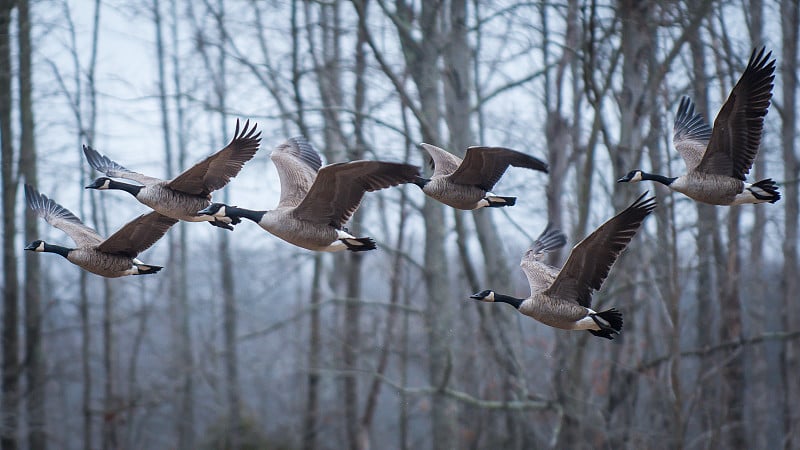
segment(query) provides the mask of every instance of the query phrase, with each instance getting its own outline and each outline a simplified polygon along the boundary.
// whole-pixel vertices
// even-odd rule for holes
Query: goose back
[[[335,251],[344,249],[345,245],[338,241],[339,237],[336,229],[327,224],[307,221],[297,217],[294,208],[279,208],[274,210],[266,211],[259,223],[263,229],[283,240],[297,246],[314,251]]]
[[[480,203],[486,195],[486,191],[476,186],[451,183],[447,176],[443,177],[434,177],[422,188],[423,192],[438,201],[454,208],[465,210],[472,210],[482,206]]]
[[[198,215],[197,212],[207,207],[211,204],[211,199],[210,195],[203,195],[201,196],[189,194],[171,189],[167,186],[168,182],[163,181],[154,185],[146,186],[137,193],[136,197],[141,203],[166,216],[176,219],[191,222],[198,222],[212,220],[208,217]]]
[[[108,278],[115,278],[133,274],[134,265],[131,258],[123,255],[106,253],[99,251],[95,248],[75,248],[68,253],[67,259],[74,264],[89,272]]]
[[[698,171],[693,171],[676,179],[669,185],[670,189],[681,193],[697,201],[714,205],[731,205],[739,194],[744,191],[744,182],[738,179],[727,176],[717,175],[705,173]]]

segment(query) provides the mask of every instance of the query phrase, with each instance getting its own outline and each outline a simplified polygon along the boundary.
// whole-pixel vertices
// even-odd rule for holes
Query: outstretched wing
[[[97,171],[111,177],[122,178],[136,181],[147,186],[153,185],[163,182],[161,179],[144,175],[140,173],[132,171],[126,168],[98,152],[89,146],[84,145],[83,150],[89,164]]]
[[[550,286],[558,274],[559,269],[541,261],[547,253],[554,251],[562,247],[566,244],[566,237],[560,230],[553,228],[550,222],[545,229],[522,258],[520,265],[528,280],[532,293],[544,291]]]
[[[75,243],[79,247],[87,247],[97,245],[104,239],[93,229],[84,224],[80,219],[71,212],[46,196],[40,193],[34,188],[28,184],[24,184],[24,189],[27,202],[31,210],[35,212],[37,216],[43,219],[51,225],[65,232]]]
[[[695,112],[694,104],[688,96],[682,97],[674,123],[673,138],[673,144],[675,148],[684,160],[687,168],[687,172],[695,169],[702,159],[708,145],[712,132],[711,128],[706,122],[701,114]]]
[[[128,223],[104,241],[98,245],[97,250],[103,252],[113,254],[119,254],[133,258],[151,246],[166,233],[168,229],[178,221],[178,220],[163,215],[157,212],[152,212],[140,216]]]
[[[567,300],[573,300],[587,308],[591,306],[591,295],[593,291],[599,289],[609,273],[611,267],[636,233],[644,220],[656,206],[655,197],[642,200],[647,193],[646,191],[630,206],[606,222],[591,234],[574,247],[558,276],[545,294]]]
[[[320,156],[303,136],[296,136],[289,139],[272,151],[271,158],[278,172],[281,184],[281,194],[278,207],[295,207],[303,201],[312,185],[322,164]]]
[[[452,154],[441,148],[425,143],[421,143],[420,146],[428,153],[432,160],[434,171],[432,177],[449,175],[457,170],[462,161],[458,156]]]
[[[771,59],[771,51],[765,55],[765,48],[762,47],[760,51],[754,50],[744,72],[718,114],[714,124],[710,142],[703,158],[696,170],[705,173],[728,176],[745,180],[759,149],[763,128],[764,117],[767,113],[772,95],[775,65],[775,60]]]
[[[169,182],[166,187],[192,195],[205,196],[223,187],[234,177],[239,173],[245,163],[252,159],[259,147],[261,133],[256,131],[256,124],[250,129],[248,119],[240,133],[240,123],[237,118],[234,136],[228,145],[182,173]]]
[[[419,167],[407,164],[377,161],[355,161],[328,165],[318,172],[316,179],[304,199],[294,211],[295,217],[315,223],[328,224],[338,229],[344,225],[358,207],[365,192],[369,192],[412,181],[419,175]]]
[[[548,165],[544,162],[534,157],[518,151],[501,147],[493,147],[473,146],[468,148],[464,159],[458,168],[450,177],[450,181],[460,184],[477,186],[486,191],[490,191],[501,177],[509,166],[529,168],[547,173]]]

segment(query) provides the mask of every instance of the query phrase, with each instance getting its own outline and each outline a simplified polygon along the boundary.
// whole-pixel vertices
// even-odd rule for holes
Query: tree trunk
[[[800,165],[796,151],[796,126],[798,55],[798,28],[800,21],[797,2],[790,0],[781,0],[780,11],[782,33],[783,61],[779,64],[783,95],[782,106],[782,131],[784,178],[787,182],[782,186],[785,190],[782,197],[785,210],[785,235],[782,241],[784,262],[782,280],[784,329],[789,330],[800,321],[800,311],[797,304],[797,295],[800,288],[798,258],[798,221],[800,217],[800,201],[798,197],[798,179],[800,175]],[[800,392],[800,387],[797,382],[797,372],[800,365],[800,347],[797,342],[787,343],[783,353],[784,360],[782,366],[785,399],[796,399]],[[800,445],[800,416],[795,402],[787,400],[783,402],[785,408],[784,421],[785,448],[794,448]]]
[[[27,390],[26,406],[28,426],[28,447],[34,450],[45,450],[46,445],[45,367],[41,341],[41,305],[42,301],[40,255],[27,253],[25,259],[25,350]],[[34,136],[34,120],[32,96],[33,89],[32,84],[30,26],[29,0],[18,0],[20,109],[21,127],[20,160],[20,172],[26,182],[34,186],[38,186],[37,177],[36,150]],[[30,242],[38,238],[38,218],[29,208],[25,208],[25,241]]]
[[[15,247],[16,227],[15,215],[17,186],[14,170],[14,153],[11,124],[12,116],[11,69],[11,55],[9,38],[10,24],[10,16],[13,5],[13,1],[3,1],[0,5],[0,148],[2,184],[3,232],[3,277],[4,283],[3,296],[2,347],[2,383],[1,387],[2,401],[0,428],[0,449],[16,449],[18,444],[19,382],[19,369],[18,302],[19,288],[17,276],[17,263]]]

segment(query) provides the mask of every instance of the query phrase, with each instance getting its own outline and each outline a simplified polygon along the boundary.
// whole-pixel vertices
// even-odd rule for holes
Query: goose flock
[[[290,244],[314,251],[365,251],[377,249],[373,238],[352,236],[344,225],[358,208],[365,193],[409,183],[419,186],[424,194],[448,206],[463,210],[514,206],[517,197],[495,195],[491,190],[510,166],[548,173],[547,163],[528,154],[503,147],[476,146],[467,148],[464,159],[428,143],[419,144],[428,155],[434,172],[429,179],[421,176],[419,167],[405,163],[361,160],[323,165],[319,154],[304,137],[292,137],[272,150],[271,157],[279,176],[282,194],[274,210],[253,210],[211,201],[211,193],[225,186],[259,150],[261,133],[247,121],[242,128],[237,120],[233,140],[222,149],[170,180],[160,180],[128,169],[88,146],[82,147],[89,165],[105,176],[95,179],[86,189],[126,191],[154,211],[132,220],[105,240],[70,211],[26,183],[24,191],[29,208],[46,222],[66,233],[77,246],[67,247],[34,240],[24,250],[57,253],[86,271],[109,278],[157,273],[162,267],[143,263],[136,256],[157,242],[177,221],[204,222],[230,231],[245,218]],[[717,115],[712,130],[687,96],[682,98],[674,122],[673,145],[686,163],[687,174],[673,178],[636,169],[616,181],[634,183],[646,180],[656,181],[698,202],[725,206],[779,201],[778,185],[771,178],[749,183],[745,180],[759,150],[764,122],[772,96],[776,60],[763,48],[753,51],[746,68]],[[566,330],[586,330],[596,336],[611,339],[622,331],[623,315],[615,308],[597,312],[591,308],[591,293],[600,289],[615,262],[657,204],[646,192],[572,248],[561,270],[542,261],[546,254],[566,245],[565,235],[549,224],[524,255],[520,265],[530,284],[530,297],[520,298],[486,289],[469,297],[478,301],[507,303],[545,325]]]

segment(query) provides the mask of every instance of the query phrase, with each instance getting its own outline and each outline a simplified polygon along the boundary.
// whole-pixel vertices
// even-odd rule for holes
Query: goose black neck
[[[432,180],[417,176],[416,176],[412,182],[421,188],[423,188]]]
[[[112,189],[121,190],[125,191],[136,197],[144,186],[131,184],[117,181],[115,180],[110,180],[108,185],[108,189]]]
[[[44,252],[55,253],[60,255],[66,258],[71,250],[73,249],[57,245],[44,243],[43,250]]]
[[[642,179],[645,180],[655,181],[668,186],[672,184],[678,177],[667,177],[662,175],[654,174],[644,172],[640,172],[642,173]]]
[[[233,219],[242,217],[250,220],[256,223],[260,222],[266,212],[266,211],[251,210],[243,208],[239,208],[234,206],[227,206],[225,210],[225,215],[228,217]]]
[[[502,302],[507,303],[513,306],[518,309],[522,303],[526,299],[516,298],[511,296],[500,294],[495,293],[494,298],[494,302]]]

